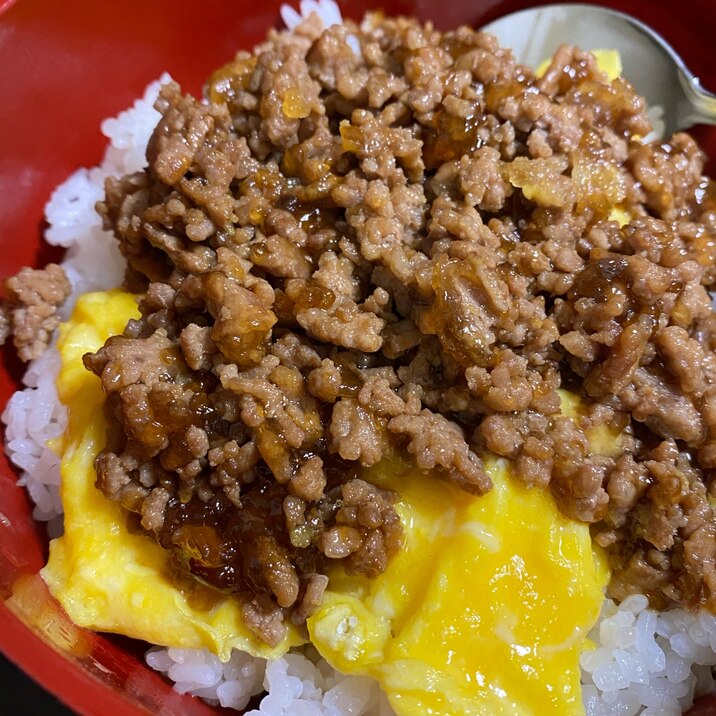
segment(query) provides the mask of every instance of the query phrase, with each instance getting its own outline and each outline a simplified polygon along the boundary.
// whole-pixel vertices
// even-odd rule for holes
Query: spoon
[[[512,48],[518,62],[534,68],[555,52],[559,45],[566,44],[575,45],[585,50],[604,49],[619,50],[623,63],[623,75],[646,100],[654,131],[652,136],[662,137],[697,124],[716,124],[716,96],[704,89],[672,47],[651,28],[629,15],[602,7],[583,4],[552,4],[511,13],[481,28],[496,36],[503,46]]]

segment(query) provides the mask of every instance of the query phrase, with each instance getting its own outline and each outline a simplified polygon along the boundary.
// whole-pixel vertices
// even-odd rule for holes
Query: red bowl
[[[41,242],[43,207],[53,188],[79,166],[92,166],[100,160],[104,142],[98,127],[101,119],[129,106],[149,82],[167,70],[188,90],[197,93],[211,69],[230,59],[238,48],[251,48],[278,20],[279,0],[248,1],[242,0],[120,0],[101,2],[94,0],[0,0],[0,245],[2,252],[2,278],[15,273],[22,265],[41,265],[51,255]],[[149,713],[196,715],[215,712],[197,700],[177,695],[163,679],[143,665],[141,644],[76,629],[52,600],[37,575],[47,556],[47,539],[43,527],[33,522],[28,497],[16,484],[16,474],[4,455],[0,454],[0,650],[54,694],[81,714],[125,716]],[[669,40],[707,87],[716,88],[716,65],[713,61],[712,29],[716,20],[714,0],[680,0],[677,10],[671,0],[609,0],[603,4],[625,11],[647,22]],[[440,0],[338,0],[344,14],[358,19],[370,7],[432,20],[443,30],[464,23],[478,26],[502,14],[538,3],[521,0]],[[4,405],[18,384],[21,368],[8,351],[0,368],[0,405]],[[716,159],[716,130],[699,129],[696,133],[712,159]],[[716,700],[699,705],[699,714],[716,714]]]

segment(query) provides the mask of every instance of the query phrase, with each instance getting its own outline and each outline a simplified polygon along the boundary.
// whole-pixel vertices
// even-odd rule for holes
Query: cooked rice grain
[[[716,616],[703,610],[695,614],[682,609],[675,609],[660,613],[648,608],[648,599],[641,595],[632,595],[618,606],[609,599],[605,600],[599,621],[590,635],[596,648],[584,652],[581,657],[583,696],[587,716],[630,716],[640,713],[644,716],[677,716],[692,705],[694,697],[714,690],[714,680],[711,667],[716,663]]]
[[[222,664],[217,657],[204,650],[186,649],[151,649],[145,657],[149,666],[163,673],[175,683],[175,688],[181,693],[192,693],[211,703],[238,710],[246,708],[252,696],[267,692],[258,709],[248,711],[247,716],[390,716],[395,714],[375,681],[365,677],[342,675],[331,668],[312,648],[308,647],[269,662],[235,650],[229,662]]]

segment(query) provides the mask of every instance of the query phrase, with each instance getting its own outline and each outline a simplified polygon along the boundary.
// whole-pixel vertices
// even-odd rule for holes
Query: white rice
[[[5,443],[6,454],[21,471],[18,484],[25,486],[35,505],[32,516],[37,520],[51,522],[48,528],[54,535],[61,531],[62,506],[59,492],[60,476],[58,455],[47,446],[48,441],[56,438],[64,432],[67,420],[66,410],[58,400],[55,382],[60,364],[59,353],[51,348],[30,364],[22,382],[28,387],[13,394],[2,415],[2,420],[6,424]]]
[[[339,6],[332,0],[301,0],[298,11],[288,4],[283,4],[280,9],[281,18],[287,28],[292,31],[305,19],[307,19],[314,12],[322,21],[325,28],[342,23],[342,17]]]
[[[617,607],[611,600],[605,600],[601,617],[590,636],[596,647],[583,653],[581,660],[584,705],[588,716],[678,716],[692,704],[694,697],[714,690],[712,666],[716,664],[716,617],[704,611],[696,614],[677,609],[660,614],[647,607],[647,598],[636,594]],[[169,677],[176,690],[231,709],[243,710],[252,698],[266,691],[259,708],[248,712],[251,716],[390,716],[394,713],[375,681],[364,677],[348,677],[335,672],[309,645],[271,662],[235,650],[225,665],[207,650],[152,647],[146,655],[147,665]],[[166,75],[148,87],[144,95],[132,108],[101,124],[110,143],[100,167],[79,170],[55,190],[46,208],[48,243],[68,249],[63,264],[73,285],[73,294],[63,310],[66,318],[78,294],[112,288],[120,284],[125,265],[112,236],[103,231],[93,204],[103,196],[103,180],[110,175],[119,176],[145,167],[145,147],[159,116],[152,106],[161,82],[169,80]],[[60,533],[62,508],[59,492],[59,459],[46,443],[62,434],[66,425],[66,410],[59,402],[55,385],[60,360],[54,342],[39,359],[30,364],[24,378],[25,389],[14,394],[1,417],[6,426],[6,452],[22,473],[18,483],[25,486],[35,504],[34,518],[48,522],[50,534]],[[338,7],[332,0],[302,0],[299,12],[285,5],[280,11],[285,24],[291,29],[312,12],[320,14],[326,26],[342,21]]]
[[[390,716],[394,714],[384,695],[374,680],[363,677],[345,676],[335,671],[309,647],[269,662],[235,650],[229,662],[222,664],[217,657],[206,650],[153,648],[147,653],[146,660],[149,666],[163,673],[175,683],[175,688],[181,693],[192,693],[211,703],[238,710],[245,709],[251,698],[265,691],[267,695],[261,700],[259,708],[247,712],[247,716]]]
[[[581,656],[583,699],[588,716],[631,716],[638,713],[647,716],[677,716],[690,707],[695,697],[714,690],[714,679],[711,667],[716,664],[716,616],[704,611],[695,614],[682,609],[675,609],[660,613],[648,608],[648,599],[641,595],[632,595],[617,606],[609,599],[605,600],[599,621],[590,635],[597,648],[583,652]]]

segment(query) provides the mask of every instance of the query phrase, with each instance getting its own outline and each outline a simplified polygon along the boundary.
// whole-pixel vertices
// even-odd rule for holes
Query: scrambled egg
[[[582,714],[579,655],[586,645],[585,636],[598,617],[609,572],[592,548],[588,527],[561,516],[547,490],[527,489],[511,480],[506,461],[491,459],[486,466],[495,488],[483,497],[471,497],[442,482],[397,463],[382,463],[365,474],[372,481],[400,492],[399,512],[406,529],[406,545],[376,580],[347,576],[338,570],[331,574],[330,588],[319,611],[308,620],[311,640],[321,654],[340,672],[371,675],[380,681],[397,714],[465,715]]]
[[[586,635],[597,618],[609,572],[591,546],[588,527],[562,517],[546,490],[528,490],[510,479],[507,462],[493,458],[486,464],[495,486],[488,495],[476,498],[394,460],[364,471],[365,478],[400,493],[398,508],[405,530],[406,546],[389,564],[385,573],[372,581],[333,570],[324,604],[308,621],[310,638],[323,657],[342,672],[371,675],[380,681],[398,714],[582,714],[578,656],[587,645]],[[69,424],[61,445],[65,535],[51,543],[50,558],[42,577],[75,623],[97,630],[117,632],[158,644],[210,649],[226,660],[234,647],[265,657],[277,656],[302,640],[296,630],[275,650],[255,640],[242,624],[238,600],[213,593],[213,599],[201,599],[173,579],[166,554],[153,540],[129,528],[121,506],[106,499],[96,487],[93,461],[106,436],[99,379],[83,368],[80,356],[101,346],[109,335],[121,333],[127,320],[137,314],[134,297],[120,291],[84,295],[80,299],[70,321],[62,326],[59,345],[63,365],[58,380],[59,397],[69,408]],[[566,414],[580,410],[577,398],[563,394]],[[614,444],[614,436],[594,435],[595,443]]]
[[[612,49],[594,49],[590,51],[595,57],[598,68],[606,75],[609,83],[621,76],[623,69],[622,60],[619,51]],[[542,62],[535,70],[535,77],[542,78],[552,61],[551,56]]]
[[[61,446],[62,499],[65,510],[65,534],[51,543],[49,561],[41,573],[50,590],[76,624],[93,630],[115,632],[161,645],[191,648],[208,648],[227,661],[233,648],[238,648],[259,656],[276,657],[302,641],[294,628],[284,644],[274,650],[257,640],[243,624],[240,605],[236,599],[219,595],[213,590],[190,589],[175,582],[166,552],[150,538],[129,529],[125,514],[119,504],[109,501],[95,486],[94,458],[103,446],[107,428],[103,412],[104,397],[99,379],[84,368],[81,355],[100,348],[109,336],[122,333],[128,320],[138,316],[135,296],[119,291],[83,295],[79,300],[70,321],[61,326],[58,347],[63,361],[57,383],[60,399],[69,409],[69,422]]]

